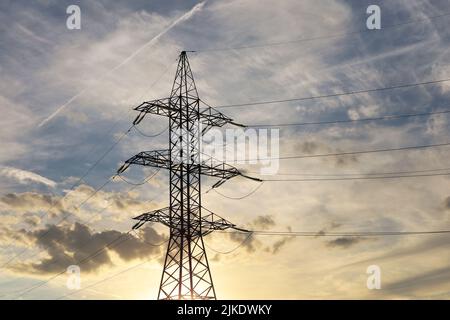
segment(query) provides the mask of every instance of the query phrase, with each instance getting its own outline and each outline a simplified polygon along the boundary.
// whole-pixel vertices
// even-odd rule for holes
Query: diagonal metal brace
[[[117,173],[120,174],[124,172],[131,164],[134,164],[153,167],[174,170],[187,170],[186,164],[180,162],[172,161],[170,158],[170,150],[155,150],[140,153],[127,160],[124,165],[119,168]],[[243,176],[237,168],[222,162],[216,163],[211,157],[203,156],[199,164],[195,165],[189,165],[190,170],[196,170],[200,169],[200,173],[207,176],[215,177],[227,180],[239,175]]]
[[[169,117],[175,113],[179,113],[180,109],[177,106],[179,102],[179,97],[169,98],[159,99],[141,103],[141,104],[133,109],[140,112],[132,124],[137,125],[142,121],[146,114],[152,114]],[[216,126],[221,127],[228,123],[242,127],[243,125],[238,124],[228,117],[211,107],[208,107],[196,112],[198,121],[204,125],[203,133],[207,131],[210,128]],[[193,100],[190,102],[199,102],[199,98],[187,98],[189,100]],[[184,108],[181,112],[185,113]]]
[[[133,227],[134,231],[143,225],[148,222],[158,222],[170,228],[179,228],[180,224],[179,217],[174,217],[170,218],[170,210],[169,206],[164,208],[145,213],[133,218],[133,220],[139,220]],[[216,230],[234,229],[245,232],[249,231],[244,229],[239,228],[234,224],[207,209],[203,208],[209,213],[201,217],[200,221],[201,227],[201,235],[206,235]]]

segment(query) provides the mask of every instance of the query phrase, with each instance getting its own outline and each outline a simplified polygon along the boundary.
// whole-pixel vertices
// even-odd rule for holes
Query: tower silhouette
[[[200,149],[201,136],[209,129],[216,126],[221,127],[228,123],[241,126],[228,117],[211,107],[200,108],[200,101],[186,52],[182,51],[179,57],[174,83],[169,97],[143,103],[134,109],[140,112],[133,124],[138,125],[148,113],[169,117],[169,149],[142,152],[131,158],[117,171],[119,175],[133,164],[169,169],[170,183],[170,199],[168,207],[142,214],[134,219],[139,221],[132,228],[137,229],[147,222],[159,222],[170,228],[170,234],[159,291],[158,299],[217,299],[206,254],[203,236],[215,230],[224,230],[230,228],[241,230],[228,221],[201,206],[201,175],[219,178],[213,187],[217,187],[227,180],[239,175],[252,179],[244,175],[235,168],[222,162],[217,162],[210,157],[205,156]],[[202,214],[202,209],[208,213]]]

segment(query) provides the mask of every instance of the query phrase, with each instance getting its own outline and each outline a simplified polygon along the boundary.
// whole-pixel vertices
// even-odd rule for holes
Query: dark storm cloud
[[[139,237],[132,234],[125,233],[115,230],[109,230],[97,232],[92,230],[85,225],[80,223],[75,223],[74,227],[49,225],[46,228],[35,231],[29,231],[21,230],[25,237],[36,246],[46,251],[48,257],[29,264],[17,264],[11,268],[21,272],[32,273],[50,273],[59,272],[71,265],[79,265],[84,272],[92,272],[103,266],[112,264],[111,254],[115,253],[123,260],[127,261],[159,255],[161,248],[156,245],[165,241],[165,237],[157,233],[153,228],[149,227],[140,230]],[[102,250],[105,246],[109,246],[107,250]]]

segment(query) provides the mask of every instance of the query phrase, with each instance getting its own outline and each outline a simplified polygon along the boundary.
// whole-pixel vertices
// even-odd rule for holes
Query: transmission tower
[[[221,127],[227,124],[241,126],[225,115],[210,107],[200,109],[200,101],[186,52],[182,51],[179,58],[175,79],[169,97],[143,103],[134,109],[140,112],[133,124],[138,125],[148,113],[168,117],[169,121],[169,149],[142,152],[132,157],[118,170],[118,174],[122,173],[132,164],[169,169],[170,183],[170,201],[168,207],[146,213],[132,219],[139,220],[132,228],[137,229],[147,222],[159,222],[170,228],[170,236],[159,289],[158,299],[217,299],[206,254],[203,236],[215,230],[223,230],[231,228],[241,230],[235,225],[206,209],[207,215],[202,214],[201,195],[201,175],[219,178],[213,187],[217,187],[227,180],[239,175],[250,179],[234,167],[205,156],[200,150],[201,136],[212,127]]]

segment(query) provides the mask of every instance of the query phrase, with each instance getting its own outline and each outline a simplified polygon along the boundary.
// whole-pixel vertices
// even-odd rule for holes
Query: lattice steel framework
[[[201,136],[210,128],[216,126],[220,127],[228,123],[238,125],[230,118],[210,107],[200,109],[200,101],[186,52],[180,54],[175,78],[169,98],[155,100],[143,103],[134,109],[140,112],[134,122],[136,126],[148,113],[169,117],[169,150],[142,152],[131,158],[117,172],[122,173],[132,164],[168,169],[170,173],[170,203],[168,207],[143,214],[133,219],[139,220],[133,228],[137,229],[147,222],[160,222],[170,228],[170,236],[159,290],[158,299],[217,299],[204,246],[203,236],[215,230],[224,230],[230,228],[238,229],[235,225],[209,211],[207,215],[202,215],[201,196],[201,174],[219,178],[218,185],[229,179],[242,174],[235,168],[224,163],[216,163],[210,158],[201,157],[200,142]]]

